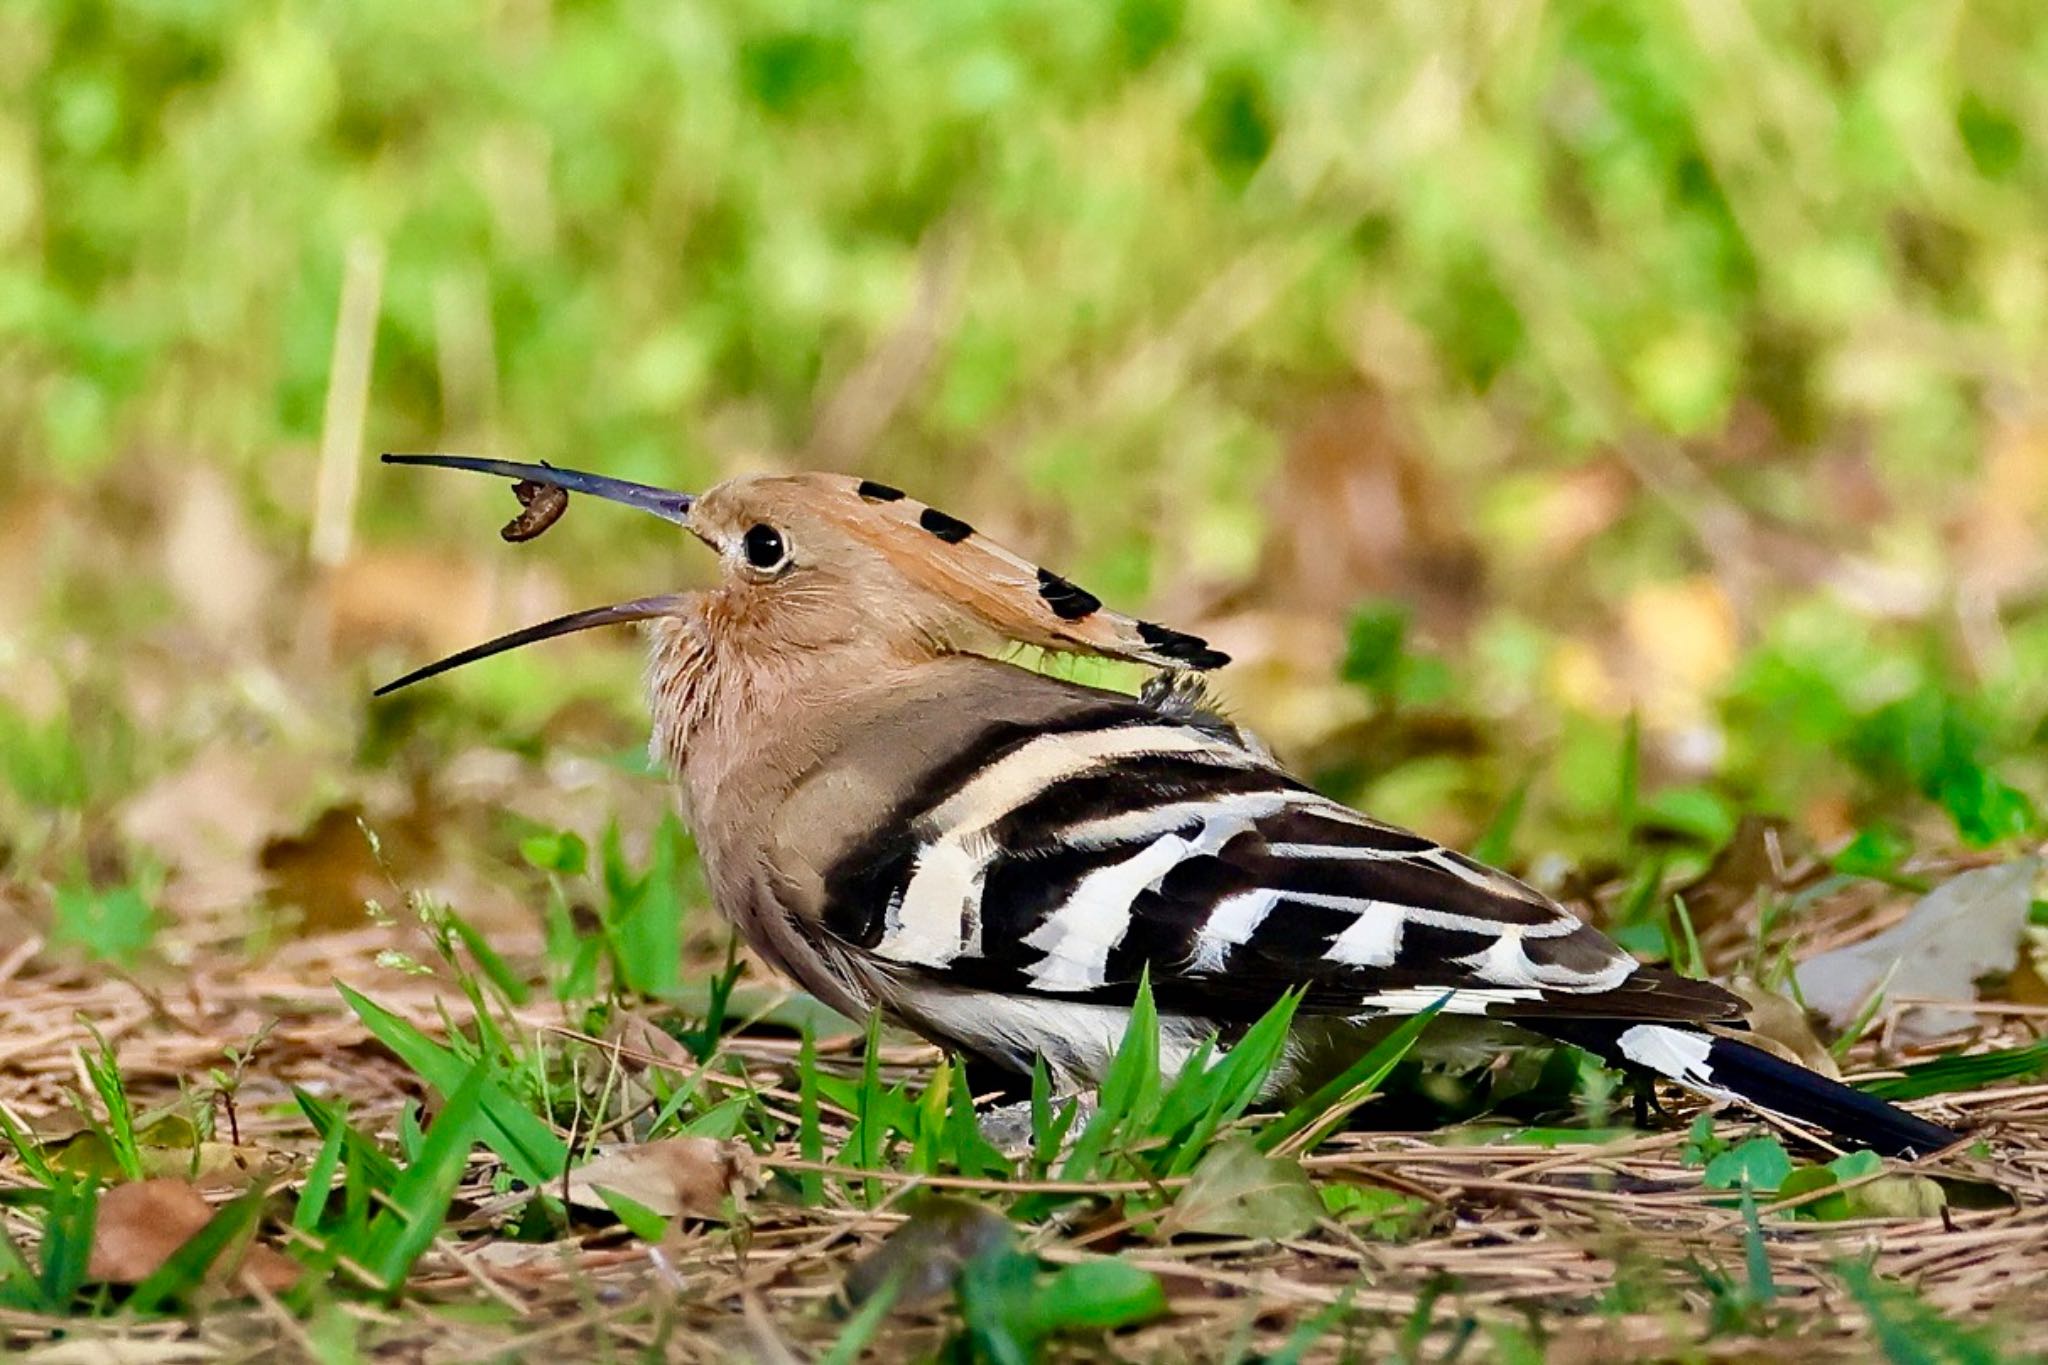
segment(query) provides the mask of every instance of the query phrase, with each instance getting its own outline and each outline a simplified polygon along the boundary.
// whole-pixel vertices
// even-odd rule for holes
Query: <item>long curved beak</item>
[[[669,594],[576,611],[541,623],[525,627],[435,661],[373,690],[373,696],[380,697],[463,665],[536,642],[595,627],[646,620],[674,613],[684,605],[685,594]]]
[[[554,486],[572,493],[586,494],[641,509],[677,525],[685,525],[694,499],[692,495],[624,480],[546,465],[458,455],[384,453],[384,463],[452,468]],[[685,605],[685,594],[666,594],[574,612],[511,632],[441,659],[374,689],[378,698],[463,665],[542,640],[597,627],[644,620],[675,613]]]
[[[385,453],[381,457],[383,463],[435,467],[471,471],[553,486],[635,507],[678,525],[685,525],[694,499],[692,495],[625,480],[558,467],[469,456],[422,453]]]

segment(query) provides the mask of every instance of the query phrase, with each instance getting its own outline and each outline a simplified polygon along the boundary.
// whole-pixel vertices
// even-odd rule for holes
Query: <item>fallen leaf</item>
[[[2048,555],[2039,530],[2048,511],[2048,430],[2037,424],[2007,424],[1996,430],[1975,481],[1976,498],[1952,531],[1952,541],[1963,579],[1977,593],[1995,601],[2002,596],[2031,589],[2048,569]]]
[[[1792,1163],[1782,1143],[1771,1136],[1750,1139],[1708,1161],[1702,1177],[1703,1182],[1709,1189],[1728,1190],[1744,1187],[1763,1192],[1776,1191],[1792,1173]]]
[[[1926,1218],[1938,1216],[1947,1205],[1946,1193],[1941,1185],[1928,1177],[1910,1174],[1892,1174],[1842,1190],[1841,1197],[1845,1206],[1844,1216],[1850,1218]]]
[[[1234,1139],[1215,1147],[1203,1159],[1163,1220],[1162,1230],[1169,1234],[1190,1233],[1280,1240],[1299,1236],[1313,1228],[1324,1214],[1323,1204],[1298,1160],[1266,1155],[1248,1140]]]
[[[1389,594],[1417,604],[1419,619],[1433,632],[1451,632],[1473,614],[1483,570],[1481,558],[1436,466],[1423,455],[1397,404],[1377,390],[1365,389],[1320,403],[1291,439],[1271,486],[1272,515],[1256,581],[1261,599],[1338,619],[1366,595]],[[1313,518],[1299,515],[1302,508],[1316,508]]]
[[[898,1284],[896,1303],[906,1306],[935,1299],[949,1292],[967,1262],[1003,1249],[1015,1240],[1009,1221],[990,1209],[965,1199],[937,1196],[916,1203],[908,1220],[893,1231],[883,1244],[851,1268],[842,1287],[849,1304],[860,1305],[893,1280]]]
[[[1903,921],[1868,940],[1816,956],[1795,969],[1801,997],[1838,1029],[1848,1027],[1880,988],[1886,996],[1971,1001],[1978,997],[1977,980],[2014,970],[2041,863],[2032,857],[1959,874],[1923,897]],[[1966,1028],[1978,1017],[1970,1011],[1920,1005],[1907,1011],[1899,1020],[1898,1033],[1907,1041],[1924,1041]]]
[[[1744,1000],[1749,1027],[1744,1039],[1830,1078],[1840,1080],[1841,1072],[1832,1054],[1815,1033],[1806,1010],[1788,997],[1748,980],[1737,980],[1729,983],[1729,988]]]
[[[139,1283],[158,1268],[209,1221],[214,1210],[201,1194],[185,1181],[165,1178],[114,1186],[100,1200],[87,1272],[90,1279],[123,1284]]]
[[[417,551],[362,550],[334,569],[323,584],[334,652],[344,657],[382,643],[403,642],[426,653],[449,652],[485,632],[490,622],[491,594],[487,573],[473,560]]]
[[[301,834],[270,839],[260,850],[259,866],[266,875],[273,899],[301,910],[303,933],[323,933],[359,928],[365,923],[365,904],[372,900],[396,898],[394,887],[410,884],[432,866],[436,845],[436,830],[422,802],[414,801],[411,810],[395,816],[370,820],[362,804],[335,805],[321,812]],[[376,844],[365,831],[366,822],[373,828]]]
[[[212,1220],[215,1210],[193,1185],[181,1179],[159,1178],[113,1186],[100,1197],[86,1274],[90,1280],[119,1284],[139,1284],[162,1267],[169,1258]],[[273,1293],[296,1283],[301,1267],[272,1248],[254,1243],[233,1259],[231,1274],[236,1281],[246,1276]]]
[[[742,1142],[687,1136],[610,1149],[572,1171],[568,1181],[568,1202],[582,1208],[607,1209],[599,1188],[623,1196],[664,1218],[687,1216],[706,1219],[722,1219],[727,1198],[740,1199],[761,1186],[761,1175],[753,1152]]]
[[[144,1143],[137,1147],[143,1171],[152,1175],[193,1179],[201,1189],[239,1189],[247,1186],[251,1180],[280,1170],[287,1160],[281,1154],[257,1146],[215,1141],[202,1141],[195,1144],[167,1146]]]
[[[207,747],[124,803],[117,817],[122,837],[147,850],[175,873],[167,889],[178,905],[198,907],[231,904],[254,899],[263,890],[263,878],[255,863],[264,842],[286,831],[279,814],[297,808],[315,780],[311,764],[268,747],[260,757],[244,744],[223,741]]]

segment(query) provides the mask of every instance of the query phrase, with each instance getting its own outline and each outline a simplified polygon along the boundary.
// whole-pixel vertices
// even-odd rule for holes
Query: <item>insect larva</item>
[[[520,480],[511,486],[523,509],[500,529],[504,541],[516,543],[530,540],[545,532],[563,515],[569,500],[567,491],[557,486],[528,480]]]

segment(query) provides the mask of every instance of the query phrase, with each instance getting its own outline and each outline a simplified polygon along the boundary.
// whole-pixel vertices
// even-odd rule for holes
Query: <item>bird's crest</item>
[[[1096,654],[1172,669],[1209,670],[1230,660],[1200,637],[1112,610],[1087,589],[980,534],[970,524],[882,483],[837,476],[815,476],[820,495],[811,511],[879,551],[903,577],[925,591],[958,603],[1007,639],[1055,650]]]

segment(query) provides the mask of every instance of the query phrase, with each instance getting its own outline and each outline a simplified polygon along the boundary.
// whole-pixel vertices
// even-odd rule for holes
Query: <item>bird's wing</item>
[[[1225,727],[1141,706],[1101,708],[1062,728],[1017,732],[913,789],[885,822],[824,872],[824,928],[897,974],[954,987],[1088,1003],[1126,1005],[1146,974],[1162,1008],[1225,1022],[1258,1016],[1286,989],[1302,990],[1304,1012],[1356,1016],[1419,1010],[1452,991],[1448,1010],[1513,1018],[1733,1019],[1740,1003],[1720,988],[1649,970],[1541,893],[1430,840],[1370,819],[1307,788]]]
[[[1297,989],[1300,1013],[1347,1019],[1416,1012],[1442,999],[1447,1012],[1504,1018],[1719,1099],[1736,1099],[1895,1154],[1930,1152],[1957,1139],[1953,1132],[1774,1057],[1713,1026],[1740,1024],[1741,1001],[1720,987],[1642,965],[1541,893],[1426,839],[1370,819],[1306,788],[1233,728],[1172,691],[1146,705],[1038,677],[1024,687],[965,662],[913,719],[874,727],[867,743],[818,766],[780,810],[775,894],[799,979],[831,979],[850,997],[882,1002],[921,1032],[1025,1072],[1042,1060],[1065,1085],[1098,1080],[1123,1035],[1140,980],[1149,978],[1161,1013],[1160,1056],[1184,1060],[1209,1034],[1227,1036]]]

